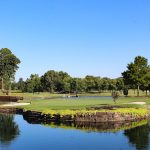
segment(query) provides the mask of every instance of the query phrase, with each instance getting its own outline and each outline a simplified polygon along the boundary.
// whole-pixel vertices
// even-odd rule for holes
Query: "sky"
[[[126,69],[127,64],[133,61],[136,56],[140,55],[145,57],[150,60],[150,0],[0,0],[0,48],[9,48],[21,61],[20,67],[16,74],[16,81],[21,77],[25,79],[31,75],[29,74],[37,74],[42,75],[49,70],[63,71],[67,72],[74,77],[83,77],[87,75],[90,75],[113,78],[120,77],[122,72]]]

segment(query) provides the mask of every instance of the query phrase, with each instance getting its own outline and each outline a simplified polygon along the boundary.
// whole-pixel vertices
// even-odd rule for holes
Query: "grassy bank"
[[[70,98],[62,99],[57,99],[39,100],[25,100],[22,102],[30,102],[31,104],[27,106],[24,106],[22,107],[28,110],[32,110],[41,111],[49,109],[56,110],[61,110],[76,109],[80,110],[82,109],[86,109],[91,107],[95,107],[107,105],[127,107],[135,108],[139,107],[141,108],[145,107],[150,104],[150,99],[148,98],[139,98],[130,97],[126,98],[119,98],[117,102],[118,103],[114,103],[112,99],[111,98],[91,99],[68,99]],[[129,104],[127,103],[132,103],[130,102],[146,102],[146,105]]]
[[[131,114],[133,116],[138,116],[145,117],[143,116],[147,115],[148,111],[146,109],[142,108],[117,108],[119,109],[109,110],[104,109],[96,110],[49,110],[51,109],[43,110],[42,113],[45,114],[49,114],[53,116],[53,115],[58,114],[62,117],[63,116],[67,115],[71,115],[73,117],[74,115],[81,114],[85,114],[91,116],[91,115],[95,115],[100,112],[114,113],[125,114]]]
[[[42,112],[46,114],[57,114],[59,113],[60,115],[73,114],[73,115],[80,112],[84,114],[84,113],[88,113],[91,114],[97,112],[103,111],[107,112],[112,111],[110,112],[126,113],[130,113],[140,115],[144,115],[147,113],[147,109],[146,109],[150,103],[150,98],[142,97],[121,97],[116,101],[118,102],[114,103],[111,97],[97,98],[92,98],[88,99],[84,98],[77,98],[73,99],[69,98],[61,98],[65,95],[63,94],[58,94],[42,93],[38,93],[34,94],[30,93],[13,93],[10,95],[15,96],[20,96],[25,98],[26,99],[20,102],[28,102],[32,104],[25,106],[19,106],[19,108],[22,108],[26,110],[29,110]],[[81,95],[82,96],[110,96],[110,92],[109,95],[96,94],[92,94],[86,93]],[[120,107],[113,110],[104,109],[103,106]],[[132,102],[145,102],[146,104],[144,105],[132,104]],[[136,109],[139,108],[141,109]]]
[[[38,111],[43,113],[44,114],[52,114],[50,115],[58,114],[62,116],[65,115],[75,115],[79,113],[83,114],[87,114],[91,115],[96,113],[99,112],[114,112],[118,113],[127,114],[129,113],[136,116],[143,116],[147,114],[148,112],[146,108],[150,104],[149,100],[150,102],[149,98],[139,98],[129,97],[125,98],[119,98],[117,102],[118,103],[114,103],[111,98],[91,99],[68,99],[70,98],[64,99],[59,99],[39,100],[26,100],[22,102],[30,102],[31,104],[26,106],[22,106],[18,108],[23,108],[26,110]],[[146,102],[146,105],[130,104],[128,104],[132,102]],[[104,108],[105,106],[109,106],[114,107],[114,108],[109,110]],[[116,107],[120,107],[119,108],[115,108]]]

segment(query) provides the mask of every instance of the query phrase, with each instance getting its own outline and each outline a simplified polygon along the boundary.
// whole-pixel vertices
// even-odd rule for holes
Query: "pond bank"
[[[135,121],[139,121],[141,120],[150,118],[150,114],[148,110],[147,109],[137,108],[139,109],[133,108],[128,108],[112,110],[65,110],[67,111],[61,110],[63,111],[57,110],[51,110],[43,112],[27,110],[25,110],[21,108],[16,108],[6,107],[4,108],[0,108],[0,113],[8,113],[21,114],[27,120],[37,122],[52,122],[50,121],[59,122],[91,122],[95,123],[106,122],[118,122]]]
[[[105,110],[104,112],[89,112],[91,111],[83,112],[78,112],[73,114],[67,113],[67,112],[63,114],[57,113],[57,112],[52,114],[50,113],[45,113],[33,111],[24,111],[20,110],[20,111],[23,115],[23,116],[29,120],[33,120],[39,122],[37,121],[47,122],[51,121],[62,122],[68,122],[66,121],[75,122],[91,122],[95,123],[106,122],[118,122],[135,121],[139,121],[144,119],[148,119],[150,116],[147,111],[147,114],[145,110],[144,114],[143,112],[136,112],[138,113],[133,112],[125,113],[117,112],[113,112]],[[140,109],[139,111],[141,111]]]

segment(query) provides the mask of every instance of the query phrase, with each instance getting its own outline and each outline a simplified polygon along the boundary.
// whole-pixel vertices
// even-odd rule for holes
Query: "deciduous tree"
[[[134,62],[131,63],[127,65],[127,69],[126,71],[122,73],[123,78],[126,85],[135,85],[137,88],[137,96],[139,96],[139,94],[140,86],[144,84],[144,78],[145,74],[147,74],[149,69],[148,60],[145,58],[141,56],[137,56],[134,61]]]

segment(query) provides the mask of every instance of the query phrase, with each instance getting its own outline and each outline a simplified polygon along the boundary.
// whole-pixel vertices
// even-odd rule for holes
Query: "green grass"
[[[85,109],[79,110],[53,110],[49,109],[45,110],[42,111],[43,114],[50,114],[52,116],[56,114],[59,114],[61,116],[67,115],[71,115],[73,117],[78,114],[83,114],[94,115],[99,112],[115,113],[124,114],[131,114],[133,116],[142,116],[142,117],[146,115],[147,115],[148,111],[146,109],[142,108],[117,108],[118,109],[110,110],[103,109],[97,110],[83,110]]]
[[[112,99],[108,98],[82,99],[68,99],[70,98],[62,99],[58,97],[61,97],[65,94],[51,94],[47,92],[41,93],[40,94],[36,93],[35,94],[31,93],[13,93],[12,91],[11,95],[14,96],[20,96],[25,98],[27,100],[20,101],[23,102],[31,102],[31,105],[25,106],[21,106],[21,108],[23,108],[27,110],[39,111],[43,112],[47,112],[56,110],[61,112],[63,113],[66,109],[66,111],[71,110],[77,110],[84,111],[88,109],[91,109],[91,107],[100,107],[105,105],[114,106],[120,106],[125,108],[144,108],[148,107],[149,104],[150,106],[150,98],[142,97],[120,97],[117,101],[117,103],[114,103]],[[86,94],[80,94],[83,96],[100,96],[98,95],[105,96],[110,96],[110,93],[94,94],[84,93]],[[130,102],[146,102],[146,105],[129,104],[127,103],[132,103]],[[133,90],[130,90],[130,95],[134,94]],[[38,99],[39,97],[39,100],[34,100],[34,98]],[[53,98],[51,99],[46,99],[48,98]],[[128,109],[127,109],[127,111],[131,111]],[[123,108],[121,111],[123,112]],[[43,98],[45,99],[40,99]]]
[[[148,98],[138,98],[131,97],[127,98],[119,98],[117,102],[118,103],[114,103],[112,99],[58,99],[40,100],[25,100],[20,102],[31,102],[31,105],[25,106],[21,106],[24,108],[28,110],[30,110],[41,111],[50,109],[57,110],[61,110],[78,109],[80,110],[85,109],[90,107],[94,107],[106,105],[115,105],[119,106],[135,108],[136,107],[141,108],[146,107],[146,105],[128,104],[126,103],[135,102],[146,102],[147,106],[148,105],[150,104],[150,99]]]
[[[58,114],[61,116],[67,115],[71,115],[73,117],[78,114],[84,114],[93,115],[97,113],[98,112],[104,112],[111,113],[113,112],[123,114],[130,114],[133,116],[140,116],[142,117],[148,114],[148,110],[146,109],[146,105],[139,105],[123,104],[125,103],[139,101],[146,101],[149,99],[133,98],[120,98],[116,104],[110,99],[66,99],[68,100],[63,99],[45,100],[33,100],[31,101],[31,105],[25,106],[20,107],[23,108],[26,110],[39,111],[43,113],[44,114],[49,114],[52,116],[56,114]],[[104,106],[104,103],[106,106],[106,104],[111,106],[115,105],[123,107],[124,108],[115,108],[114,110],[102,109],[104,108],[100,109],[94,110],[96,109],[90,109],[91,107]]]
[[[31,102],[31,105],[24,106],[20,106],[26,110],[39,111],[43,113],[44,114],[49,114],[53,116],[53,115],[58,114],[61,116],[67,115],[71,115],[73,117],[78,114],[84,114],[93,115],[97,113],[98,112],[113,112],[123,114],[130,114],[133,116],[140,116],[142,117],[148,114],[148,110],[146,108],[149,103],[149,99],[147,98],[134,98],[128,97],[130,98],[122,98],[118,99],[117,103],[115,103],[111,100],[113,99],[60,99],[42,100],[34,100],[28,101],[30,100],[23,101],[26,102]],[[101,107],[105,105],[114,106],[119,106],[122,108],[116,108],[112,110],[101,108],[103,109],[93,109],[90,107]],[[147,103],[147,105],[127,104],[127,103],[132,102],[136,102],[134,101],[138,102],[139,100],[139,102],[143,101]]]
[[[81,100],[77,99],[52,99],[48,100],[33,100],[29,101],[29,100],[23,102],[31,102],[31,105],[25,106],[24,107],[24,108],[33,110],[37,110],[41,111],[39,110],[50,109],[58,109],[56,110],[60,109],[62,110],[71,109],[85,109],[87,107],[92,106],[96,106],[100,104],[104,104],[108,101],[107,103],[111,103],[111,100],[99,100],[85,99],[79,99]]]
[[[57,94],[43,93],[39,94],[35,94],[23,93],[25,94],[20,93],[19,96],[23,96],[27,98],[29,100],[24,100],[20,102],[30,102],[31,104],[26,106],[22,106],[18,108],[23,108],[26,110],[39,111],[43,113],[44,114],[49,114],[53,116],[53,115],[58,114],[61,116],[68,115],[72,115],[73,118],[76,114],[87,114],[92,115],[98,112],[114,112],[124,114],[130,114],[134,116],[140,116],[142,117],[148,114],[148,110],[146,109],[150,104],[150,98],[142,97],[120,97],[115,104],[111,98],[109,98],[81,99],[82,98],[72,99],[67,98],[65,99],[55,98],[57,97],[61,97],[64,95]],[[92,107],[101,107],[105,105],[114,106],[119,106],[122,108],[117,108],[113,110],[103,109],[101,109],[93,110]],[[128,127],[124,126],[119,128],[120,130],[125,129],[126,129],[140,125],[141,124],[132,124],[132,125]],[[131,102],[146,102],[146,105],[130,104]],[[40,99],[38,100],[32,100],[32,98],[36,98],[35,97]],[[93,96],[93,94],[85,94],[87,96]],[[52,97],[52,99],[46,99],[46,96],[47,97]],[[113,130],[114,132],[118,131],[118,127],[117,129]],[[45,99],[41,100],[40,97],[45,98]],[[94,94],[96,97],[97,95]],[[100,96],[105,96],[103,95],[102,95]],[[108,95],[106,96],[111,96],[109,95]]]
[[[29,99],[31,100],[33,98],[42,98],[57,97],[61,97],[65,94],[52,94],[48,92],[44,92],[36,93],[32,94],[34,93],[22,93],[18,91],[11,91],[13,92],[9,95],[14,96],[20,96],[26,98],[24,99]],[[111,96],[111,92],[110,91],[106,91],[104,92],[103,90],[103,93],[83,93],[78,95],[85,96]],[[136,90],[129,90],[129,96],[137,96],[137,94]],[[146,94],[145,92],[141,91],[140,92],[140,96],[145,96]],[[5,95],[5,94],[0,92],[0,95]],[[123,94],[122,92],[120,96],[123,96]]]

